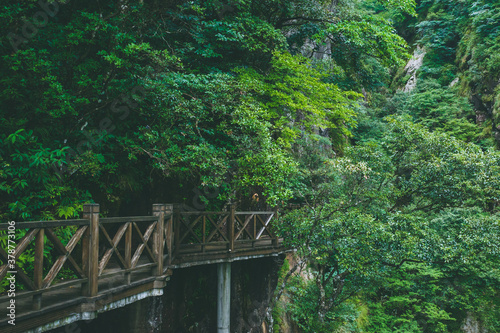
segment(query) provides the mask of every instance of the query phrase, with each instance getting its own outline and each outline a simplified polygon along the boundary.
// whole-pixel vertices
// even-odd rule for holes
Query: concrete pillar
[[[217,263],[218,283],[217,306],[217,333],[230,333],[230,302],[231,280],[231,263]]]

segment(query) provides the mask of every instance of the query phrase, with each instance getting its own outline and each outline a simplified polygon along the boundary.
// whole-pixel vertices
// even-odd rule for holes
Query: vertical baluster
[[[181,219],[180,213],[180,209],[179,205],[175,205],[174,208],[174,245],[175,249],[174,252],[174,256],[177,257],[179,256],[180,246],[180,222],[181,224],[180,217]]]
[[[166,247],[168,255],[167,265],[171,265],[172,257],[173,256],[172,249],[173,249],[172,244],[173,238],[172,240],[173,234],[173,218],[174,220],[173,211],[173,205],[171,204],[167,204],[166,207],[166,213],[170,214],[166,223]]]
[[[202,253],[206,252],[205,251],[206,235],[206,217],[207,216],[203,215],[202,220],[202,246],[201,244]]]
[[[35,290],[41,290],[43,280],[43,263],[44,241],[44,231],[45,231],[42,227],[38,232],[35,239],[35,246],[34,269],[34,284]],[[40,293],[33,295],[33,310],[40,310],[42,302],[42,295],[41,291]]]
[[[89,252],[90,244],[89,246],[90,234],[90,222],[87,228],[82,236],[81,242],[82,256],[82,270],[87,280],[89,276]],[[83,296],[89,295],[88,294],[88,279],[86,283],[82,283],[81,288],[81,292]],[[85,218],[85,214],[84,212],[83,218]],[[84,205],[84,209],[85,211],[85,207]]]
[[[234,251],[234,237],[235,217],[235,210],[236,208],[235,204],[232,204],[230,208],[230,213],[229,220],[230,218],[229,225],[230,229],[229,230],[229,241],[230,239],[229,249],[230,251]]]
[[[132,245],[132,224],[131,222],[127,222],[127,228],[125,234],[125,259],[126,269],[131,269]],[[125,273],[125,278],[128,286],[131,282],[131,272],[129,271]]]
[[[256,233],[257,235],[256,228],[256,214],[254,214],[253,217],[253,238],[254,242],[252,243],[254,246],[256,239]]]
[[[272,218],[275,221],[270,221],[270,229],[271,229],[273,233],[272,238],[273,236],[273,245],[275,248],[278,247],[278,234],[276,231],[277,226],[276,226],[278,219],[278,210],[277,206],[274,210],[274,214]],[[273,226],[274,223],[274,228]]]

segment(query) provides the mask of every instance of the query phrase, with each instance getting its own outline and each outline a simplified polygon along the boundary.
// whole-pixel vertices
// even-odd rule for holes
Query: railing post
[[[35,290],[41,289],[43,280],[43,272],[44,238],[44,230],[42,227],[38,232],[35,239],[34,269],[34,284]],[[42,294],[41,293],[33,295],[33,310],[40,310],[42,302]]]
[[[168,215],[167,221],[165,227],[165,244],[168,255],[167,260],[167,266],[171,265],[172,258],[172,254],[173,246],[172,247],[173,239],[173,218],[174,220],[173,211],[173,204],[166,204],[165,207],[165,214]]]
[[[180,206],[176,204],[173,209],[174,215],[174,257],[178,257],[179,256],[180,246]]]
[[[271,224],[271,230],[273,230],[273,245],[276,249],[278,246],[279,242],[278,233],[276,232],[276,228],[277,228],[276,224],[278,220],[278,208],[277,206],[274,210],[274,213],[273,218],[274,216],[274,221],[270,222]],[[273,227],[273,223],[275,224]]]
[[[158,217],[155,235],[154,236],[154,253],[156,256],[157,263],[155,275],[159,276],[163,275],[163,259],[164,229],[164,225],[166,205],[164,204],[153,204],[152,212],[153,210],[153,215]]]
[[[88,285],[85,291],[86,296],[96,296],[98,292],[98,272],[99,250],[99,204],[85,204],[83,207],[83,218],[91,220],[88,230],[88,240],[83,242],[83,255],[84,263],[86,263],[85,271],[88,279]]]
[[[127,228],[125,232],[125,251],[124,251],[126,267],[127,269],[131,269],[132,247],[132,222],[128,222]],[[128,286],[131,282],[131,272],[129,271],[125,273],[125,278]]]
[[[234,239],[235,219],[235,213],[236,205],[234,204],[233,203],[230,207],[230,214],[229,219],[230,217],[229,226],[229,240],[230,242],[229,247],[229,251],[233,252],[234,250]]]

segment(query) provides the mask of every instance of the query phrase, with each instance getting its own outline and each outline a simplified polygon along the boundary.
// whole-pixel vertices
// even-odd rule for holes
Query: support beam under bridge
[[[218,283],[217,306],[217,333],[230,333],[230,302],[231,280],[231,263],[227,262],[217,264]]]

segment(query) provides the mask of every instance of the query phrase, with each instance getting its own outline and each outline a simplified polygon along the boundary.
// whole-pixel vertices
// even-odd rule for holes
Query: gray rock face
[[[468,313],[466,318],[463,323],[463,325],[461,328],[463,332],[468,333],[488,333],[488,330],[482,327],[481,324],[475,317],[472,313]]]
[[[404,69],[407,75],[410,75],[410,78],[403,89],[404,92],[411,92],[416,87],[417,79],[416,73],[418,69],[422,66],[424,57],[426,53],[424,49],[418,46],[414,52],[414,54],[407,64]]]

